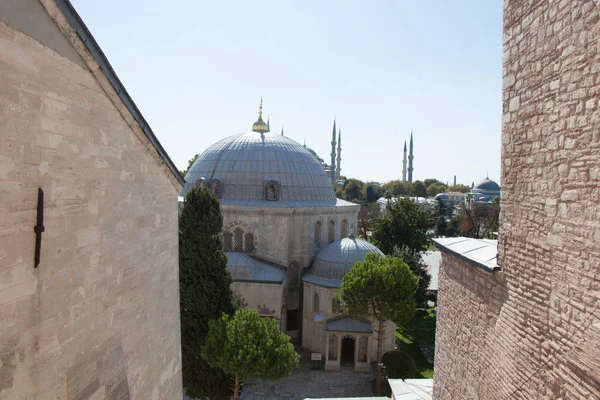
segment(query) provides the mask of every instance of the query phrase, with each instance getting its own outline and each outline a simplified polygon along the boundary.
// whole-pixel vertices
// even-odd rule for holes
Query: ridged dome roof
[[[487,178],[478,183],[474,186],[473,191],[497,192],[500,192],[500,186],[494,181]]]
[[[370,253],[374,253],[383,256],[383,254],[377,247],[362,239],[351,236],[338,241],[333,242],[318,253],[311,266],[308,272],[303,278],[304,281],[330,287],[337,287],[341,286],[341,281],[343,277],[352,267],[357,261],[363,261],[366,255]]]
[[[335,205],[337,200],[329,178],[316,158],[301,145],[286,137],[276,134],[251,132],[228,137],[216,143],[203,152],[185,175],[186,183],[181,195],[185,196],[201,179],[204,184],[211,186],[211,181],[219,180],[219,197],[222,204],[285,206],[295,205],[326,206]],[[273,181],[278,187],[277,201],[266,201],[266,185]]]

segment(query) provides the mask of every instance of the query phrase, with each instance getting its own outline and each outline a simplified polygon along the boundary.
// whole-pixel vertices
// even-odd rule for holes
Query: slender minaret
[[[411,183],[413,182],[413,160],[414,156],[413,151],[413,134],[411,129],[411,134],[409,147],[408,168],[408,182]]]
[[[268,117],[267,126],[267,132],[270,132],[270,117]]]
[[[341,144],[341,129],[338,129],[338,139],[337,156],[336,175],[336,179],[339,179],[341,175],[341,149],[342,151]]]
[[[336,173],[335,159],[336,155],[336,122],[334,118],[334,123],[332,137],[332,143],[331,141],[332,149],[331,155],[330,174],[330,178],[335,181]]]
[[[406,139],[404,145],[403,157],[403,161],[402,180],[405,181],[406,181],[407,177],[407,152]]]
[[[282,125],[281,136],[284,136],[284,129]]]

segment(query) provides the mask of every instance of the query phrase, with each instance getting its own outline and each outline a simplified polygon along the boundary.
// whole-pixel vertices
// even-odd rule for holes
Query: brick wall
[[[98,80],[100,75],[59,54],[6,23],[0,17],[0,399],[181,399],[177,216],[177,183],[140,130],[133,130],[115,99]],[[41,265],[33,269],[37,192],[39,186],[45,191],[45,232],[42,240]],[[92,58],[78,50],[89,66]],[[54,8],[58,21],[61,14]]]
[[[474,284],[472,278],[482,273],[445,255],[440,275],[440,293],[435,380],[435,399],[600,398],[600,377],[598,365],[600,358],[600,171],[600,7],[592,0],[530,1],[506,0],[504,14],[504,39],[501,228],[499,242],[499,260],[502,270],[497,276],[484,278],[492,293]],[[462,311],[453,303],[462,304]]]

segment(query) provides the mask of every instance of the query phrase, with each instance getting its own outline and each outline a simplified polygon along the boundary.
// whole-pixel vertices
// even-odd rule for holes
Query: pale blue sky
[[[249,131],[257,116],[259,99],[263,95],[265,115],[270,115],[272,132],[280,132],[283,124],[287,136],[314,149],[324,160],[329,161],[331,134],[334,114],[342,131],[342,174],[364,180],[386,181],[401,178],[403,142],[413,128],[415,142],[414,179],[436,178],[450,183],[456,173],[459,184],[484,179],[487,171],[491,179],[499,180],[500,162],[502,43],[502,0],[374,1],[304,1],[71,0],[105,53],[120,78],[174,162],[182,169],[194,153],[201,152],[216,141],[232,134]]]

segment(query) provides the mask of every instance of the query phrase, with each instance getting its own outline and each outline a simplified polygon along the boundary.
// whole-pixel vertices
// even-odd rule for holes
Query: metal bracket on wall
[[[43,217],[44,197],[44,193],[42,189],[38,188],[37,216],[37,223],[34,229],[36,235],[35,250],[35,257],[34,268],[37,268],[40,263],[41,245],[42,234],[45,230],[45,226],[43,224]]]

